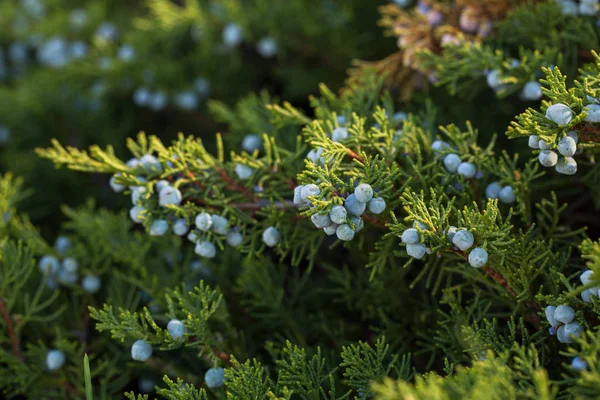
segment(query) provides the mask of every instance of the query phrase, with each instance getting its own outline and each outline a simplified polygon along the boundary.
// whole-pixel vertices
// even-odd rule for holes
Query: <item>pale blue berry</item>
[[[140,206],[135,206],[131,208],[129,213],[130,217],[135,223],[139,223],[143,222],[144,217],[144,213],[146,210],[144,207]]]
[[[453,153],[446,155],[443,160],[444,167],[445,167],[447,171],[451,173],[455,173],[457,170],[461,162],[460,157],[456,154]]]
[[[131,194],[131,201],[133,205],[139,204],[138,203],[142,197],[146,192],[147,191],[145,187],[139,186],[141,187],[133,187]]]
[[[577,171],[577,162],[571,157],[561,157],[556,164],[555,169],[558,173],[565,175],[574,175]]]
[[[58,350],[51,350],[47,352],[46,361],[46,366],[48,370],[53,371],[57,370],[63,367],[65,363],[66,359],[65,355],[62,351]]]
[[[339,142],[348,138],[348,129],[344,127],[337,127],[332,133],[332,141],[335,142]]]
[[[231,48],[235,47],[241,43],[242,39],[242,31],[238,24],[232,23],[228,23],[224,28],[222,34],[222,38],[223,42],[227,47]]]
[[[253,153],[256,150],[261,150],[262,148],[262,141],[260,137],[258,135],[254,134],[250,134],[245,136],[243,140],[241,145],[242,149],[249,153]]]
[[[408,244],[418,244],[421,240],[419,233],[416,229],[412,228],[408,228],[402,233],[401,238],[402,242]]]
[[[120,184],[115,181],[116,176],[121,174],[119,173],[114,175],[110,178],[109,183],[110,186],[113,191],[118,193],[123,191],[126,187],[125,185]]]
[[[577,149],[577,144],[573,138],[568,136],[566,137],[561,138],[558,144],[558,150],[560,154],[566,157],[571,157],[576,154],[575,153]]]
[[[571,362],[571,367],[575,369],[576,370],[581,371],[587,369],[587,364],[584,360],[579,357],[575,357]]]
[[[418,228],[422,230],[427,230],[427,225],[419,221],[415,221],[417,220],[413,221],[413,228]]]
[[[559,125],[566,125],[572,120],[573,114],[572,110],[567,106],[561,103],[557,103],[550,106],[546,111],[545,117]]]
[[[177,107],[181,109],[189,111],[197,108],[199,103],[199,99],[197,93],[191,90],[187,90],[179,92],[175,95],[174,101]]]
[[[155,383],[153,380],[146,378],[140,378],[138,382],[139,391],[142,393],[150,393],[154,391]]]
[[[463,229],[456,232],[454,236],[452,241],[454,245],[463,251],[467,250],[474,245],[474,236],[468,231]]]
[[[149,232],[151,236],[162,236],[166,234],[169,228],[168,222],[167,221],[162,219],[159,219],[152,222]]]
[[[437,153],[443,152],[443,151],[451,148],[451,147],[447,142],[440,140],[436,140],[432,143],[431,147],[434,152]]]
[[[570,339],[565,343],[569,343],[573,342],[572,337],[578,338],[582,335],[583,329],[580,324],[576,322],[572,322],[564,325],[564,332],[565,336]]]
[[[71,247],[71,242],[69,238],[65,236],[58,236],[56,240],[54,246],[58,253],[62,255],[63,254],[67,252]]]
[[[131,346],[131,355],[134,360],[139,361],[145,361],[151,357],[152,353],[152,348],[150,344],[143,340],[138,340]]]
[[[203,213],[198,214],[195,219],[195,223],[197,228],[205,232],[209,231],[213,223],[211,215],[207,213],[203,212]]]
[[[354,230],[347,224],[343,224],[339,225],[336,229],[336,235],[339,240],[345,241],[349,241],[353,239],[355,234]]]
[[[124,62],[130,62],[136,59],[136,50],[132,45],[128,44],[123,44],[119,49],[117,54],[117,58],[120,60]]]
[[[167,106],[168,102],[168,98],[167,94],[163,91],[158,91],[151,94],[148,104],[149,108],[153,110],[154,111],[158,111],[162,110]]]
[[[581,297],[583,301],[588,303],[592,303],[592,297],[598,297],[598,289],[596,288],[588,288],[590,289],[586,289],[581,292]]]
[[[558,160],[558,156],[554,151],[550,150],[542,150],[539,154],[539,163],[545,167],[552,167],[556,165]]]
[[[487,186],[485,191],[486,197],[490,199],[494,199],[498,198],[499,194],[502,189],[498,182],[493,182]]]
[[[600,122],[600,105],[596,104],[592,104],[587,106],[583,110],[587,112],[587,117],[586,115],[585,121],[595,123]]]
[[[228,219],[227,219],[216,214],[212,214],[211,216],[212,224],[212,229],[216,234],[225,236],[227,233],[228,229],[227,227],[229,223]]]
[[[193,84],[194,90],[195,90],[202,96],[207,96],[210,92],[210,85],[209,81],[205,78],[201,77],[199,77],[194,80]]]
[[[337,230],[338,224],[331,223],[331,224],[323,228],[323,231],[329,236],[331,236],[335,234]]]
[[[159,160],[154,156],[150,154],[146,154],[140,158],[140,164],[149,172],[158,173],[162,173],[163,171],[162,166]]]
[[[189,228],[186,219],[181,218],[174,221],[173,228],[172,228],[174,233],[179,236],[183,236],[184,235],[188,232]]]
[[[351,216],[350,219],[351,224],[354,226],[354,231],[357,233],[363,229],[364,227],[364,221],[359,217],[355,216]]]
[[[521,94],[524,100],[536,101],[542,99],[542,92],[540,83],[536,81],[528,82],[524,85]]]
[[[237,247],[241,245],[243,241],[243,237],[241,233],[235,230],[229,230],[226,236],[226,240],[227,244],[233,247]]]
[[[575,131],[572,130],[567,132],[567,136],[572,138],[575,142],[577,145],[578,141],[578,135],[576,131]]]
[[[57,277],[58,282],[59,282],[63,284],[70,284],[72,285],[76,283],[78,279],[78,275],[76,271],[74,272],[67,271],[67,270],[63,268],[59,270]]]
[[[554,319],[559,322],[566,324],[567,324],[571,323],[574,319],[575,315],[574,309],[569,306],[563,305],[559,305],[555,310],[554,315]]]
[[[317,196],[320,194],[320,190],[317,185],[313,184],[307,184],[306,186],[305,184],[301,190],[301,196],[302,200],[308,200],[309,195],[310,196]]]
[[[474,177],[477,171],[475,165],[471,163],[467,162],[464,162],[460,163],[457,169],[458,174],[462,176],[466,179],[469,179]]]
[[[553,306],[548,306],[544,308],[546,318],[550,326],[554,327],[558,325],[559,325],[559,323],[554,317],[555,312],[557,307]]]
[[[195,249],[196,254],[197,254],[203,257],[210,258],[214,258],[216,255],[216,248],[214,244],[208,241],[197,242]]]
[[[345,200],[344,206],[349,214],[357,216],[361,216],[364,212],[366,209],[366,204],[365,202],[361,202],[357,200],[355,194],[350,194]]]
[[[77,272],[79,264],[78,263],[76,259],[72,257],[68,257],[63,260],[62,265],[63,269],[69,273],[73,273]]]
[[[329,214],[329,217],[333,223],[339,224],[343,224],[346,223],[347,215],[347,211],[343,206],[337,205],[333,207],[332,208]]]
[[[275,227],[271,226],[269,227],[263,231],[262,235],[262,239],[265,244],[269,247],[273,247],[278,244],[280,237],[280,233]]]
[[[556,331],[557,338],[559,342],[564,343],[571,343],[572,341],[565,333],[565,325],[560,325]]]
[[[469,253],[468,260],[470,265],[474,268],[480,268],[484,266],[487,262],[488,260],[488,254],[486,250],[482,248],[478,247],[476,247]]]
[[[356,200],[360,202],[365,203],[369,202],[373,197],[374,193],[372,187],[368,184],[359,184],[355,189],[354,193]]]
[[[416,259],[420,259],[427,253],[427,249],[425,245],[426,244],[422,244],[418,243],[420,244],[407,244],[406,246],[407,254],[411,257],[415,258]]]
[[[549,150],[552,148],[551,143],[544,141],[546,140],[540,139],[538,142],[538,148],[542,150]]]
[[[513,188],[511,186],[507,186],[500,190],[498,194],[498,199],[502,202],[506,204],[510,204],[514,202],[516,199]]]
[[[183,322],[179,320],[175,319],[173,319],[168,322],[167,326],[167,330],[169,334],[172,338],[174,340],[179,340],[183,337],[186,332],[186,329]]]
[[[386,203],[384,199],[380,197],[374,197],[368,202],[367,206],[369,211],[374,214],[378,214],[382,213],[385,209],[386,207]]]
[[[332,223],[332,219],[330,219],[330,215],[322,215],[318,213],[311,215],[311,220],[315,227],[320,229],[330,225]]]
[[[392,117],[393,121],[396,122],[400,122],[405,120],[409,117],[408,116],[405,112],[399,111],[395,113],[394,113]]]
[[[310,160],[315,164],[319,163],[324,164],[324,157],[322,157],[324,150],[322,147],[318,147],[317,149],[313,149],[308,152],[307,157]]]
[[[187,236],[187,239],[191,242],[196,242],[198,238],[197,234],[193,231],[190,231]]]
[[[136,89],[133,95],[133,100],[136,105],[140,107],[146,106],[149,104],[152,97],[152,94],[148,88],[142,87],[137,89]]]
[[[92,275],[87,275],[82,281],[82,286],[85,291],[92,294],[97,293],[101,286],[101,280],[98,276]]]
[[[96,30],[95,35],[99,38],[103,40],[110,41],[115,41],[119,33],[117,27],[113,23],[109,22],[104,22],[100,24]]]
[[[448,239],[452,242],[455,234],[457,231],[457,227],[453,226],[450,226],[447,231],[447,235]]]
[[[489,72],[486,76],[486,81],[489,87],[495,90],[499,89],[502,85],[502,84],[500,76],[500,71],[496,69]]]
[[[592,270],[587,270],[580,275],[580,280],[583,285],[587,285],[587,284],[591,283],[594,278],[593,277],[594,274]]]
[[[207,387],[211,389],[223,386],[224,383],[225,373],[223,368],[209,368],[205,374],[204,378],[205,384],[206,382]]]
[[[251,177],[254,171],[252,168],[246,165],[239,163],[235,165],[234,170],[236,174],[240,180],[245,180]]]
[[[166,180],[162,179],[164,180],[159,180],[155,185],[155,190],[158,194],[164,188],[170,186],[170,182]]]
[[[57,273],[60,267],[60,263],[54,256],[46,255],[41,258],[39,262],[39,268],[42,273],[46,275],[53,275]]]
[[[270,58],[274,56],[277,52],[278,47],[276,41],[270,37],[266,37],[259,40],[256,46],[258,53],[262,56],[266,58]]]
[[[539,149],[539,143],[540,139],[538,135],[530,135],[528,139],[528,146],[533,149]]]
[[[69,16],[69,23],[72,29],[78,30],[86,25],[88,21],[88,16],[86,11],[82,9],[78,8],[72,10]]]
[[[299,185],[294,188],[294,192],[293,201],[294,204],[299,205],[303,203],[304,201],[301,194],[303,186],[304,185]]]

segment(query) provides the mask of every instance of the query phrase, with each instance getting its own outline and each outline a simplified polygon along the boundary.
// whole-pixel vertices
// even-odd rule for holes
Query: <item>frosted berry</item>
[[[491,70],[486,76],[486,81],[489,87],[495,90],[496,90],[502,86],[502,85],[500,77],[500,71],[498,70]]]
[[[332,133],[332,141],[335,142],[339,142],[348,138],[348,129],[344,127],[337,127]]]
[[[555,170],[559,173],[565,175],[574,175],[577,171],[577,162],[571,157],[563,157],[558,160],[558,161],[555,167]]]
[[[160,191],[159,196],[159,205],[163,207],[167,205],[179,205],[182,200],[182,195],[180,191],[176,188],[171,186],[166,186]]]
[[[367,205],[368,210],[372,213],[375,214],[380,214],[385,210],[386,206],[386,202],[383,198],[379,197],[375,197],[369,201]]]
[[[39,267],[40,271],[44,274],[53,275],[57,273],[60,267],[59,261],[53,256],[51,256],[47,255],[42,257],[39,262]]]
[[[567,106],[561,103],[557,103],[550,106],[546,111],[545,117],[559,125],[566,125],[572,120],[573,114],[572,110]]]
[[[222,38],[223,42],[227,47],[231,48],[235,47],[241,43],[242,39],[242,31],[238,24],[232,23],[228,23],[224,28],[222,34]]]
[[[250,134],[245,136],[243,140],[241,145],[242,149],[249,153],[253,153],[256,150],[261,150],[262,148],[262,141],[260,137],[258,135],[254,134]]]
[[[538,142],[538,148],[542,150],[550,150],[551,148],[551,144],[542,139],[541,138]]]
[[[488,260],[488,254],[486,250],[482,248],[478,247],[475,247],[469,254],[468,259],[470,266],[476,268],[480,268],[484,266],[487,262]]]
[[[347,215],[347,211],[343,206],[337,205],[333,207],[332,208],[329,214],[329,217],[332,222],[338,224],[342,224],[346,223]]]
[[[274,56],[277,52],[277,47],[278,49],[277,43],[272,37],[266,37],[259,40],[256,46],[258,53],[262,56],[266,58],[270,58]]]
[[[573,341],[566,335],[565,330],[565,325],[560,325],[556,331],[557,338],[559,342],[564,343],[570,343]]]
[[[581,297],[583,301],[588,303],[592,303],[592,297],[598,297],[598,289],[594,288],[588,288],[590,289],[586,289],[581,292]]]
[[[168,186],[170,186],[170,182],[166,180],[162,179],[164,180],[159,180],[155,185],[156,192],[159,193],[164,188]]]
[[[431,147],[434,152],[439,153],[451,148],[449,144],[441,140],[436,140],[432,143]]]
[[[270,225],[262,234],[262,239],[265,244],[269,247],[274,247],[278,243],[280,238],[280,234],[278,230],[274,227]]]
[[[540,83],[536,81],[528,82],[524,85],[521,93],[523,100],[536,101],[542,99],[542,92]]]
[[[373,191],[372,187],[368,184],[359,184],[355,189],[354,193],[356,200],[360,202],[365,203],[369,202],[373,197]]]
[[[169,228],[168,222],[167,221],[162,219],[158,219],[158,220],[153,221],[150,227],[150,231],[149,232],[151,236],[162,236],[166,234]]]
[[[212,222],[212,229],[216,234],[223,235],[223,236],[227,234],[228,229],[227,227],[229,223],[228,219],[227,219],[216,214],[212,214],[211,216]]]
[[[152,353],[152,348],[150,344],[143,340],[138,340],[131,346],[131,355],[134,360],[139,361],[145,361],[151,357]]]
[[[148,104],[149,108],[154,111],[158,111],[162,110],[166,107],[168,103],[168,99],[167,94],[163,91],[159,91],[151,94]]]
[[[485,194],[487,198],[492,199],[497,199],[502,188],[498,183],[499,182],[492,182],[486,187]]]
[[[193,231],[192,231],[188,233],[187,238],[190,242],[196,242],[198,238],[197,234]]]
[[[169,334],[174,340],[178,340],[182,338],[184,335],[186,331],[186,329],[182,321],[175,319],[173,319],[168,322],[167,326],[167,330]]]
[[[443,162],[444,166],[448,172],[455,173],[457,170],[461,162],[460,158],[457,154],[451,153],[453,154],[449,154],[444,157]]]
[[[474,164],[467,162],[464,162],[460,163],[457,169],[458,174],[462,176],[466,179],[469,179],[475,176],[476,172],[476,167]]]
[[[361,216],[364,212],[366,208],[366,203],[358,201],[356,198],[355,194],[352,194],[347,197],[345,201],[344,206],[349,214],[357,216]]]
[[[339,240],[345,241],[349,241],[353,239],[355,234],[354,230],[347,224],[343,224],[339,225],[336,230],[336,235]]]
[[[76,259],[72,257],[68,257],[63,260],[62,265],[63,269],[69,273],[73,273],[77,272],[79,264],[78,263]]]
[[[71,242],[69,238],[65,236],[58,236],[56,240],[54,246],[58,253],[62,255],[63,254],[67,252],[71,247]]]
[[[540,140],[538,135],[530,135],[528,139],[528,146],[533,149],[539,149],[539,140]]]
[[[139,204],[138,203],[143,194],[146,193],[146,188],[141,186],[139,187],[133,187],[131,194],[131,201],[133,205]]]
[[[75,285],[78,279],[78,275],[76,271],[74,272],[69,272],[63,268],[59,270],[57,277],[58,282],[64,284],[68,284]]]
[[[335,234],[338,226],[338,224],[331,223],[329,226],[323,228],[323,231],[329,236],[331,236]]]
[[[576,370],[581,371],[587,369],[587,364],[584,360],[579,357],[575,357],[571,362],[571,367],[575,369]]]
[[[135,206],[130,209],[130,210],[129,214],[131,219],[136,223],[140,223],[143,221],[144,215],[143,217],[143,212],[147,210],[144,207],[140,206]]]
[[[154,156],[150,154],[146,154],[139,159],[140,163],[148,172],[161,173],[163,172],[162,166],[159,160]]]
[[[567,343],[571,343],[572,341],[572,337],[578,338],[581,336],[583,329],[580,325],[580,324],[576,322],[572,322],[564,325],[564,331],[565,335],[570,339]]]
[[[125,185],[120,184],[116,183],[115,178],[117,177],[117,173],[110,178],[109,183],[110,186],[113,191],[118,193],[123,191],[126,187]]]
[[[456,232],[454,236],[452,241],[454,245],[463,251],[467,250],[473,246],[474,242],[474,236],[468,231],[463,229]]]
[[[416,244],[420,242],[420,237],[419,233],[416,229],[412,228],[408,228],[402,233],[401,238],[402,242],[408,244]]]
[[[240,180],[245,180],[251,177],[254,171],[253,169],[246,165],[238,163],[234,168],[234,170],[236,174]]]
[[[332,222],[329,215],[323,215],[316,213],[311,216],[311,220],[315,227],[320,229],[330,225]]]
[[[593,277],[593,271],[589,270],[587,270],[580,275],[580,280],[584,286],[588,284],[592,281]]]
[[[412,257],[416,259],[420,259],[427,253],[427,249],[425,245],[423,244],[407,244],[406,246],[407,254],[411,257]]]
[[[180,218],[182,219],[177,219],[173,224],[173,233],[174,233],[179,236],[183,236],[184,235],[188,232],[189,228],[186,219]]]
[[[196,244],[195,250],[196,254],[197,254],[203,257],[210,258],[214,258],[216,255],[216,248],[214,244],[208,241],[201,241]]]
[[[151,99],[152,95],[152,94],[148,88],[142,87],[137,89],[136,89],[133,95],[133,100],[136,105],[140,107],[143,107],[148,105]]]
[[[198,95],[195,91],[191,90],[183,90],[185,91],[178,92],[175,96],[174,101],[177,107],[183,110],[187,110],[188,111],[193,110],[197,108],[199,103],[199,99]]]
[[[502,203],[509,204],[513,203],[516,199],[513,188],[511,186],[507,186],[500,190],[498,194],[498,198]]]
[[[559,325],[559,322],[555,319],[554,315],[556,310],[556,306],[548,306],[543,310],[545,311],[545,315],[548,322],[552,327]]]
[[[203,212],[203,213],[198,214],[195,219],[195,223],[198,229],[205,232],[209,231],[213,223],[211,215],[207,213]]]
[[[600,122],[600,105],[596,104],[592,104],[587,106],[583,110],[587,112],[587,117],[586,115],[585,121],[595,123]]]
[[[226,236],[226,240],[227,244],[233,247],[237,247],[241,245],[243,241],[243,237],[242,234],[235,230],[229,230]]]
[[[457,227],[454,226],[450,226],[447,231],[447,234],[448,240],[452,242],[453,239],[455,234],[457,231]]]
[[[46,361],[46,366],[48,370],[53,371],[57,370],[63,367],[66,360],[65,354],[59,350],[51,350],[47,352]]]
[[[354,228],[355,233],[357,233],[364,228],[364,222],[362,219],[362,218],[355,216],[351,216],[350,219],[351,224],[355,227]]]
[[[552,167],[556,165],[558,160],[558,156],[554,151],[550,150],[542,150],[539,155],[539,163],[545,167]]]
[[[225,373],[223,368],[209,368],[205,374],[204,380],[208,388],[212,388],[211,389],[223,386],[224,383]]]
[[[559,322],[566,324],[570,323],[574,320],[575,314],[574,310],[570,307],[565,305],[559,305],[556,309],[554,315],[554,319]]]
[[[575,131],[572,130],[567,132],[567,136],[571,138],[575,141],[576,145],[578,142],[578,135],[576,131]]]
[[[302,189],[304,186],[303,185],[299,185],[294,188],[293,203],[297,205],[299,205],[303,203],[304,201],[302,198],[301,193]]]
[[[310,150],[307,155],[307,158],[313,162],[315,164],[319,163],[324,164],[324,157],[322,157],[322,152],[323,154],[324,150],[322,147],[318,147],[320,148]]]
[[[573,138],[568,136],[564,137],[559,141],[558,146],[558,150],[561,155],[568,157],[572,157],[575,153],[577,149],[577,144]]]
[[[101,280],[98,276],[92,275],[87,275],[82,281],[82,288],[87,292],[92,294],[97,293],[101,286]]]
[[[304,200],[308,200],[309,195],[310,196],[316,196],[320,194],[320,190],[317,185],[313,184],[306,184],[301,190],[301,198]]]

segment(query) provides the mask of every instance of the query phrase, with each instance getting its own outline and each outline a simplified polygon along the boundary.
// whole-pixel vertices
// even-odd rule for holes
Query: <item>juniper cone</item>
[[[343,1],[142,0],[135,2],[20,0],[0,4],[0,399],[383,399],[599,399],[600,299],[599,145],[600,141],[600,8],[597,0],[539,1],[456,1],[427,0]]]

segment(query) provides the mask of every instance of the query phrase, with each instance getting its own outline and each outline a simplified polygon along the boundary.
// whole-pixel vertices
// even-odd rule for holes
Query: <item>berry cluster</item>
[[[223,386],[225,377],[225,372],[223,368],[209,368],[205,374],[204,378],[205,384],[206,382],[207,387],[211,389]]]
[[[339,240],[345,241],[349,241],[353,239],[356,233],[363,229],[364,222],[361,216],[367,209],[374,214],[380,214],[385,210],[386,204],[385,200],[380,197],[374,197],[374,189],[368,184],[360,184],[355,188],[354,192],[346,197],[343,205],[334,205],[327,214],[316,213],[311,216],[311,220],[316,227],[323,230],[326,234],[330,236],[335,234]],[[302,206],[313,207],[310,201],[310,197],[317,196],[321,193],[317,185],[311,184],[297,186],[294,190],[294,194],[293,203]]]
[[[577,164],[573,157],[577,150],[578,136],[575,131],[568,131],[566,135],[559,140],[556,146],[541,139],[536,135],[529,135],[529,147],[533,149],[541,149],[538,157],[540,164],[545,167],[554,167],[558,173],[566,175],[574,175],[577,171]],[[554,149],[557,149],[561,157],[557,153]]]
[[[521,99],[527,101],[537,101],[541,99],[543,95],[540,82],[534,80],[526,83],[521,90],[520,95]],[[507,87],[508,84],[502,83],[502,72],[497,69],[489,71],[485,71],[487,85],[496,92],[497,92]],[[520,65],[519,60],[513,60],[513,67]]]
[[[457,173],[466,179],[470,179],[476,176],[477,172],[477,167],[473,163],[467,162],[463,162],[460,157],[460,156],[454,153],[450,153],[443,156],[442,161],[445,168],[448,172],[453,173]],[[432,143],[432,150],[436,153],[440,153],[445,151],[451,149],[451,146],[447,143],[441,140],[437,140]]]
[[[573,343],[572,337],[580,337],[583,329],[578,322],[574,322],[575,316],[575,311],[570,307],[566,305],[559,305],[558,307],[552,306],[546,306],[545,311],[546,318],[551,327],[549,330],[550,335],[556,335],[560,343]]]
[[[575,16],[579,15],[584,16],[595,16],[598,12],[599,9],[598,0],[580,0],[579,4],[572,0],[555,0],[557,4],[561,7],[563,14]]]
[[[42,273],[47,279],[47,285],[52,289],[56,289],[58,284],[69,285],[75,285],[79,279],[79,262],[73,257],[67,256],[60,261],[55,255],[45,255],[38,261],[39,268]],[[82,288],[87,292],[92,294],[97,293],[101,286],[101,281],[99,277],[94,275],[86,275],[81,282]],[[71,242],[66,236],[59,236],[56,241],[55,246],[56,251],[60,257],[64,256],[71,247]]]
[[[515,193],[513,188],[509,185],[503,187],[497,182],[492,182],[486,187],[485,194],[487,198],[492,199],[497,199],[501,202],[507,204],[512,204],[516,199]]]
[[[592,303],[592,297],[594,296],[600,298],[600,287],[592,287],[582,291],[581,296],[582,300],[588,303]],[[587,285],[592,282],[593,278],[593,273],[591,270],[587,270],[580,275],[580,280],[583,285]]]

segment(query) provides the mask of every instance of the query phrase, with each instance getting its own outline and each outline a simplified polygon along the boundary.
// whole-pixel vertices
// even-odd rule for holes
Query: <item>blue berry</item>
[[[158,111],[162,110],[166,107],[168,103],[168,99],[167,94],[163,91],[159,91],[152,94],[151,95],[148,105],[150,109],[154,111]]]
[[[577,171],[577,162],[571,157],[561,157],[556,164],[555,169],[558,173],[566,175],[574,175]]]
[[[209,231],[213,223],[211,215],[207,213],[203,212],[203,213],[198,214],[195,219],[195,223],[198,229],[205,232]]]
[[[571,367],[575,369],[576,370],[581,371],[587,369],[587,364],[584,360],[579,357],[576,357],[572,359],[571,363]]]
[[[71,247],[71,242],[69,238],[65,236],[58,236],[56,240],[54,246],[58,253],[62,255],[63,254],[67,252]]]
[[[273,38],[269,37],[264,37],[258,41],[257,46],[256,44],[257,51],[260,55],[266,58],[270,58],[274,56],[277,52],[278,47],[276,42]]]
[[[458,174],[462,176],[466,179],[469,179],[474,177],[477,171],[475,165],[471,163],[467,162],[463,162],[458,166],[457,170]]]
[[[555,310],[554,315],[554,319],[559,322],[566,324],[567,324],[571,323],[574,319],[575,315],[574,309],[569,306],[563,305],[559,305]]]
[[[372,187],[368,184],[361,184],[356,187],[356,188],[354,192],[355,197],[357,201],[364,203],[366,203],[370,201],[373,197],[374,192],[373,191]]]
[[[139,361],[145,361],[151,357],[152,353],[152,348],[150,344],[143,340],[138,340],[131,346],[131,355],[134,360]]]
[[[223,386],[224,383],[225,373],[223,368],[209,368],[205,374],[204,379],[207,387],[212,389]]]
[[[121,192],[127,187],[124,185],[116,183],[115,178],[121,173],[119,173],[112,176],[109,181],[109,184],[112,190],[117,193]]]
[[[401,238],[402,242],[408,244],[417,244],[421,241],[419,233],[416,229],[412,228],[408,228],[402,233]]]
[[[163,171],[162,166],[159,160],[154,156],[150,154],[146,154],[140,158],[140,164],[149,172],[158,173],[162,173]]]
[[[65,354],[59,350],[51,350],[47,352],[46,361],[46,366],[48,370],[53,371],[60,369],[64,364],[66,360]]]
[[[440,140],[436,140],[432,143],[431,147],[434,152],[437,153],[443,152],[443,151],[451,148],[451,147],[447,142]]]
[[[573,114],[572,110],[564,104],[558,103],[556,104],[550,105],[546,111],[545,117],[559,125],[566,125],[572,120]]]
[[[554,151],[550,150],[542,150],[539,154],[538,158],[541,165],[545,167],[552,167],[556,165],[558,160],[558,156]]]
[[[366,204],[365,202],[361,202],[357,200],[355,194],[350,194],[346,199],[344,205],[344,206],[349,214],[357,216],[361,216],[364,212],[366,208]]]
[[[242,31],[238,24],[232,23],[228,23],[224,28],[222,34],[222,40],[226,47],[231,48],[235,47],[241,43],[242,39]]]
[[[186,90],[179,92],[175,95],[175,99],[174,99],[176,106],[183,110],[187,110],[188,111],[193,110],[197,108],[199,103],[199,99],[197,93],[191,90]]]
[[[271,226],[269,227],[263,231],[262,235],[262,239],[265,244],[269,247],[273,247],[278,244],[280,237],[280,233],[275,227]]]
[[[216,214],[212,214],[211,216],[212,224],[212,229],[216,234],[223,235],[223,236],[227,234],[229,221],[227,219]]]
[[[324,164],[325,160],[322,154],[325,150],[321,147],[316,148],[318,149],[313,149],[308,152],[307,157],[310,160],[315,164]]]
[[[155,383],[153,380],[146,378],[141,378],[139,379],[138,384],[139,391],[142,393],[149,393],[153,392],[155,387]]]
[[[159,219],[152,222],[149,232],[151,236],[162,236],[166,234],[169,228],[168,222],[167,221],[162,219]]]
[[[587,112],[587,116],[585,117],[585,121],[595,123],[600,122],[600,105],[596,104],[592,104],[587,106],[583,109]]]
[[[500,190],[498,194],[498,199],[502,202],[506,204],[510,204],[514,202],[516,199],[513,188],[511,186],[507,186]]]
[[[69,273],[73,273],[77,272],[79,264],[78,263],[76,259],[72,257],[68,257],[63,260],[62,265],[63,269]]]
[[[343,224],[339,225],[336,229],[336,235],[339,240],[345,241],[349,241],[353,239],[355,234],[354,230],[347,224]]]
[[[427,249],[425,245],[420,243],[418,244],[407,244],[406,246],[407,254],[412,257],[416,259],[420,259],[427,253]]]
[[[307,184],[306,186],[305,184],[301,190],[301,198],[304,200],[308,200],[309,195],[310,196],[317,196],[320,194],[320,190],[317,185],[313,184]]]
[[[542,92],[540,83],[536,81],[532,81],[526,83],[523,88],[521,93],[523,100],[536,101],[542,99]]]
[[[57,277],[56,277],[58,282],[62,284],[68,284],[72,285],[76,284],[76,283],[78,279],[78,275],[76,271],[72,272],[68,271],[63,268],[59,270]]]
[[[491,182],[486,188],[485,192],[486,198],[493,199],[497,199],[502,188],[498,183],[499,182]]]
[[[380,197],[373,197],[367,204],[368,209],[371,213],[375,214],[379,214],[383,212],[384,211],[386,207],[386,203],[384,199]]]
[[[243,237],[242,234],[235,230],[229,230],[226,236],[226,240],[227,244],[233,247],[237,247],[241,245],[243,241]]]
[[[364,228],[364,221],[359,217],[355,216],[351,216],[350,219],[351,224],[354,226],[354,231],[357,233]]]
[[[187,236],[187,239],[191,242],[196,242],[198,238],[197,234],[193,231],[190,231]]]
[[[457,227],[453,226],[450,226],[447,231],[447,236],[450,241],[451,243],[453,239],[455,234],[457,231]]]
[[[214,258],[216,255],[216,248],[214,244],[208,241],[197,242],[195,249],[196,254],[197,254],[203,257],[210,258]]]
[[[544,141],[546,140],[540,139],[538,142],[538,148],[542,150],[550,150],[552,147],[551,143]]]
[[[160,191],[159,196],[159,204],[162,208],[168,205],[177,205],[181,204],[182,199],[182,195],[180,191],[176,188],[172,186],[166,186]]]
[[[575,131],[572,130],[567,132],[567,136],[572,138],[575,142],[577,145],[578,141],[578,135],[576,131]]]
[[[331,223],[331,224],[323,228],[323,231],[329,236],[336,234],[338,224]]]
[[[528,146],[533,149],[539,149],[539,143],[540,139],[538,135],[530,135],[528,139]]]
[[[557,333],[557,329],[553,326],[551,326],[548,331],[548,333],[552,336],[556,335]]]
[[[573,138],[568,136],[561,138],[558,144],[558,150],[560,154],[566,157],[571,157],[576,154],[575,153],[577,149],[577,144]]]
[[[172,228],[174,233],[179,236],[183,236],[184,235],[188,232],[189,228],[186,219],[181,218],[174,221],[173,228]]]
[[[159,180],[155,185],[156,192],[159,193],[164,188],[170,186],[170,182],[166,180],[162,179],[164,180]]]
[[[590,289],[586,289],[581,292],[581,297],[583,301],[588,303],[592,303],[592,297],[598,297],[598,289],[596,288],[588,288]]]
[[[253,153],[256,150],[261,150],[262,148],[262,142],[261,138],[257,135],[253,134],[250,134],[245,136],[243,140],[241,145],[242,149],[249,153]]]
[[[59,261],[53,256],[46,255],[41,258],[39,262],[39,268],[42,273],[46,275],[53,275],[57,273],[60,267]]]
[[[469,253],[468,260],[470,265],[475,268],[480,268],[484,266],[487,262],[488,260],[488,254],[486,250],[482,248],[478,247],[476,247]]]
[[[344,127],[337,127],[332,133],[332,141],[335,142],[339,142],[348,138],[348,129]]]
[[[194,90],[200,94],[202,96],[207,96],[210,92],[210,83],[207,79],[202,77],[199,77],[194,80],[193,84]]]
[[[548,306],[544,308],[545,314],[545,315],[548,322],[553,327],[558,325],[559,323],[554,317],[555,312],[557,307],[553,306]]]
[[[466,230],[463,229],[456,232],[454,236],[452,241],[454,245],[463,251],[468,250],[474,243],[474,238],[472,234]]]
[[[587,284],[591,283],[594,278],[593,277],[594,274],[592,270],[587,270],[580,275],[580,280],[583,285],[587,285]]]
[[[101,281],[99,277],[92,275],[87,275],[82,281],[82,286],[85,291],[92,294],[96,293],[100,288],[101,286]]]
[[[251,177],[254,171],[253,169],[246,165],[238,163],[234,168],[234,170],[236,174],[240,180],[245,180]]]
[[[451,173],[455,173],[457,170],[461,162],[460,157],[456,154],[453,153],[446,155],[443,160],[444,167],[445,167],[447,171]]]
[[[582,335],[583,329],[580,325],[580,324],[576,322],[572,322],[564,325],[561,327],[564,327],[564,334],[569,340],[562,343],[572,343],[572,337],[578,338]]]
[[[311,215],[311,220],[315,227],[320,229],[330,225],[332,222],[331,218],[330,220],[330,215],[322,215],[318,213]]]
[[[304,201],[301,194],[303,186],[304,185],[299,185],[294,188],[294,192],[293,201],[294,204],[299,205],[303,203]]]
[[[146,188],[141,186],[139,187],[133,187],[131,194],[131,201],[133,205],[137,205],[138,204],[141,197],[145,192],[146,194]]]
[[[152,94],[148,88],[142,87],[137,89],[136,89],[133,95],[133,100],[136,105],[140,107],[148,106],[152,97]]]
[[[343,224],[346,223],[347,215],[347,211],[343,206],[337,205],[333,207],[332,208],[329,214],[329,217],[333,223],[339,224]]]
[[[174,340],[178,340],[182,338],[184,335],[186,331],[186,329],[182,321],[175,319],[173,319],[168,322],[167,326],[167,330],[169,334]]]

